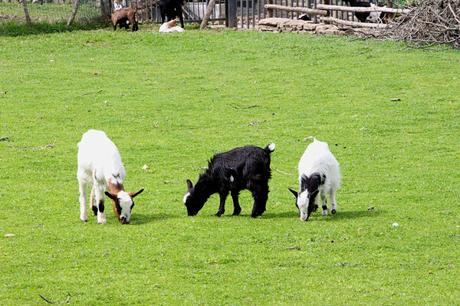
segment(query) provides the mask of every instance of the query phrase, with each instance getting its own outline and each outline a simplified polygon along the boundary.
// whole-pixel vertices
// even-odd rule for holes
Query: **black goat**
[[[161,20],[162,25],[165,21],[165,17],[167,17],[168,21],[175,19],[178,16],[181,24],[181,27],[184,28],[183,14],[182,10],[183,0],[160,0],[159,4],[160,8]]]
[[[270,162],[270,154],[275,150],[275,144],[272,143],[263,149],[259,147],[251,146],[236,148],[227,152],[221,153],[214,155],[208,163],[208,167],[206,171],[200,175],[195,187],[190,180],[187,180],[188,191],[184,197],[184,202],[189,216],[193,216],[197,214],[211,195],[215,193],[219,193],[220,199],[220,205],[216,215],[220,217],[225,212],[225,200],[230,192],[233,200],[234,208],[233,215],[239,215],[241,211],[238,199],[240,190],[248,189],[252,194],[254,201],[251,217],[255,218],[262,215],[266,208],[269,190],[268,182],[271,177]]]
[[[352,7],[370,7],[370,5],[371,1],[355,0],[344,0],[345,3]],[[370,12],[354,12],[355,15],[360,22],[366,22],[366,21],[370,14]]]

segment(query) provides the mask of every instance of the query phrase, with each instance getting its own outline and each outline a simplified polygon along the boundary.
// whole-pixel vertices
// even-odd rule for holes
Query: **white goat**
[[[123,182],[126,174],[119,151],[115,145],[107,136],[103,131],[89,130],[83,135],[78,147],[78,166],[77,177],[79,184],[80,200],[80,219],[86,222],[88,219],[86,205],[86,185],[92,184],[90,199],[91,206],[99,224],[106,224],[106,217],[104,211],[104,192],[113,202],[113,209],[117,217],[122,224],[129,223],[131,215],[131,211],[134,205],[133,198],[143,191],[142,189],[135,193],[129,193],[124,191]]]
[[[296,205],[300,213],[300,220],[307,221],[311,213],[319,207],[315,203],[316,197],[319,192],[322,200],[323,217],[328,214],[326,195],[329,194],[332,204],[331,213],[335,214],[337,209],[336,196],[336,192],[340,186],[340,176],[339,163],[330,151],[327,143],[319,141],[312,136],[313,141],[307,148],[300,160],[298,165],[299,177],[299,192],[289,189],[293,193],[296,198]]]
[[[182,28],[176,25],[176,21],[174,18],[173,20],[163,23],[160,27],[159,32],[162,33],[183,32],[186,31]]]
[[[370,12],[368,17],[366,18],[366,22],[375,23],[380,23],[384,22],[382,20],[384,16],[384,13],[380,11],[374,11]],[[375,8],[378,6],[370,2],[370,8],[376,9]],[[384,7],[386,7],[385,5]]]

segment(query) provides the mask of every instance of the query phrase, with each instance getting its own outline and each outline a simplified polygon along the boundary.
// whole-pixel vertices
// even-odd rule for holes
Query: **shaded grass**
[[[18,36],[44,34],[82,30],[92,30],[107,27],[107,23],[100,16],[100,10],[91,5],[82,3],[79,7],[78,13],[74,22],[71,26],[67,26],[67,21],[71,12],[71,5],[46,3],[42,5],[34,4],[29,5],[29,11],[32,21],[30,25],[26,24],[22,5],[17,3],[0,3],[0,36]]]
[[[449,49],[436,51],[408,50],[397,44],[339,38],[232,32],[188,32],[183,35],[163,35],[148,33],[109,32],[104,30],[2,39],[0,69],[0,97],[0,135],[9,139],[0,143],[0,204],[3,213],[0,230],[0,295],[4,304],[34,304],[42,302],[39,293],[53,301],[80,304],[453,304],[458,302],[459,180],[459,54]],[[242,217],[231,217],[231,203],[227,202],[227,216],[213,217],[218,205],[214,195],[198,216],[189,219],[181,202],[187,177],[194,181],[211,154],[245,144],[265,145],[272,141],[278,146],[272,157],[273,175],[267,213],[260,219],[250,219],[251,199],[247,192],[241,193]],[[78,220],[78,190],[76,180],[76,143],[88,128],[104,129],[120,148],[128,174],[126,188],[147,187],[137,200],[131,226],[120,226],[109,211],[107,226],[97,226],[93,218],[85,225]],[[325,219],[316,213],[307,224],[299,221],[288,186],[296,186],[296,164],[307,144],[302,139],[310,134],[328,142],[342,166],[343,186],[338,195],[338,214]],[[7,232],[16,234],[11,238],[2,238]],[[151,166],[148,172],[141,170],[144,164]]]
[[[91,30],[98,29],[106,27],[106,24],[100,20],[94,20],[86,22],[76,22],[68,27],[65,21],[52,23],[44,22],[39,23],[35,22],[30,25],[23,23],[19,23],[15,21],[11,21],[0,24],[0,36],[12,36],[37,35],[55,33],[68,32],[86,30]]]
[[[66,21],[70,15],[72,8],[71,4],[44,3],[43,5],[30,3],[28,6],[29,13],[32,20],[39,23],[47,22],[49,23]],[[0,16],[4,18],[8,17],[13,20],[25,22],[23,7],[21,3],[2,3],[0,5]],[[100,17],[100,10],[93,5],[84,3],[81,3],[78,9],[77,20],[86,20]],[[0,18],[0,20],[0,26],[2,23]]]

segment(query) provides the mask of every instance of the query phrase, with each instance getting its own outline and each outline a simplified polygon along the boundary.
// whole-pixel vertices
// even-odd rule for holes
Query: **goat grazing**
[[[189,216],[193,216],[197,214],[211,195],[215,193],[219,193],[220,199],[220,205],[216,215],[220,217],[225,212],[225,201],[230,191],[232,197],[234,208],[233,215],[239,215],[241,211],[238,198],[240,191],[246,189],[251,191],[254,201],[251,217],[255,218],[262,215],[266,208],[269,190],[268,182],[271,176],[270,163],[270,155],[275,149],[275,144],[272,143],[263,149],[259,147],[251,146],[236,148],[227,152],[217,154],[212,157],[208,163],[208,167],[204,173],[200,175],[195,187],[190,180],[187,180],[188,191],[183,198]]]
[[[82,138],[78,145],[78,165],[77,178],[79,183],[80,219],[85,222],[88,221],[86,203],[86,185],[92,184],[90,199],[91,206],[99,224],[106,224],[106,218],[104,212],[104,192],[113,202],[113,210],[118,219],[122,224],[126,224],[130,222],[131,213],[134,206],[134,198],[144,190],[142,189],[134,193],[124,191],[123,182],[126,174],[119,151],[113,142],[107,136],[104,132],[95,130],[90,130],[83,134]]]
[[[313,142],[308,145],[298,164],[299,182],[299,193],[289,188],[296,198],[296,205],[300,213],[300,220],[307,221],[311,213],[317,209],[316,200],[316,195],[320,194],[322,201],[323,216],[328,215],[326,195],[329,194],[332,204],[331,213],[335,214],[337,209],[336,196],[336,192],[340,186],[340,176],[339,163],[330,151],[327,143],[319,141],[313,137]]]
[[[125,27],[123,28],[128,29],[129,29],[129,24],[133,25],[132,26],[132,31],[137,31],[138,29],[138,23],[136,19],[136,16],[137,8],[134,6],[131,7],[123,8],[117,10],[112,13],[111,18],[114,30],[116,30],[118,24],[119,28]]]
[[[183,0],[160,0],[159,5],[160,6],[161,22],[163,25],[165,22],[165,17],[167,17],[168,21],[176,19],[176,17],[179,17],[180,23],[182,28],[184,28],[183,14],[182,10]]]

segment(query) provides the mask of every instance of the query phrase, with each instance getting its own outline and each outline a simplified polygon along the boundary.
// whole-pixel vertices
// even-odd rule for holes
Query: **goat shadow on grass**
[[[133,213],[133,215],[130,224],[133,225],[138,225],[150,223],[152,222],[165,220],[170,219],[177,218],[177,216],[172,214],[163,213],[159,213],[155,214],[156,213],[148,214],[143,214]]]
[[[343,219],[350,219],[371,217],[375,217],[382,213],[380,210],[356,210],[354,211],[339,211],[333,215],[329,213],[327,217],[327,221],[335,221]],[[296,211],[288,212],[272,213],[266,213],[261,217],[264,219],[268,219],[289,218],[298,219],[300,214]],[[314,218],[319,219],[323,219],[319,208],[318,211],[314,213],[310,216],[310,219]]]
[[[338,211],[336,214],[332,215],[329,214],[328,217],[331,221],[335,221],[343,219],[351,219],[362,218],[375,217],[383,213],[379,210],[370,210],[364,209],[366,210],[343,211]]]
[[[272,219],[291,218],[298,218],[299,213],[298,212],[293,210],[293,211],[282,212],[276,213],[267,212],[262,215],[262,219]]]

